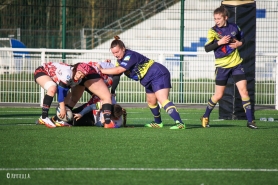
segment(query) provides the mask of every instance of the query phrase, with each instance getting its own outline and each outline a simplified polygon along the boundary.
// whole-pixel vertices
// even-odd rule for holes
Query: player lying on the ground
[[[46,95],[44,96],[42,108],[42,114],[38,121],[39,124],[42,124],[50,128],[56,127],[48,117],[48,113],[53,100],[54,95],[55,95],[57,91],[57,97],[59,104],[60,110],[59,115],[61,118],[65,117],[66,111],[64,99],[69,89],[79,84],[82,80],[89,72],[90,66],[84,63],[78,63],[72,66],[62,63],[58,63],[48,62],[39,67],[35,70],[34,75],[35,82],[39,84],[43,88],[47,91]]]
[[[81,106],[73,110],[74,114],[74,118],[73,123],[74,126],[82,126],[87,124],[83,122],[86,122],[90,124],[90,123],[94,125],[99,127],[112,128],[119,128],[122,126],[126,127],[126,110],[122,108],[119,104],[114,104],[112,103],[116,103],[112,101],[111,122],[111,124],[103,124],[105,123],[101,106],[102,106],[100,101],[98,101],[93,104],[87,104],[90,102],[92,103],[93,101],[89,101],[88,103]],[[93,96],[92,99],[96,100],[99,98]],[[81,119],[85,114],[86,118],[81,121]]]

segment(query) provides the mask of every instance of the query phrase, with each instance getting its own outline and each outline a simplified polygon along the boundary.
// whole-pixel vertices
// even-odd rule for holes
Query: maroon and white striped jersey
[[[61,82],[65,84],[67,85],[65,86],[72,87],[78,85],[81,81],[83,79],[81,79],[77,81],[74,80],[73,75],[72,67],[67,64],[63,63],[47,62],[46,64],[45,62],[43,66],[45,70],[55,83],[59,84]]]

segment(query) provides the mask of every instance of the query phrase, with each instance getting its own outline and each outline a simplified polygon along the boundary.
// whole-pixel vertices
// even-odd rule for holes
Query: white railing
[[[35,84],[32,75],[34,71],[38,66],[47,61],[58,62],[65,62],[71,64],[78,62],[95,61],[101,61],[108,59],[115,60],[109,50],[92,50],[50,49],[35,49],[29,48],[25,49],[13,48],[0,48],[0,74],[1,78],[0,93],[0,103],[39,103],[41,102],[45,92]],[[155,60],[168,68],[172,76],[172,87],[170,99],[177,104],[206,104],[208,98],[214,93],[214,57],[212,53],[199,52],[147,51],[137,51]],[[256,81],[255,96],[257,105],[274,105],[278,111],[278,92],[278,76],[278,53],[256,53]],[[135,82],[122,76],[121,82],[117,91],[117,98],[119,103],[145,103],[145,99],[144,90],[137,81]],[[85,102],[88,98],[86,94],[80,101]],[[180,61],[180,55],[183,55],[183,61]],[[64,53],[67,59],[62,59]]]

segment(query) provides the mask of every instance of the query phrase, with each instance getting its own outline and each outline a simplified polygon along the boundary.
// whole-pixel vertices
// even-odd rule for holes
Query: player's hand
[[[80,119],[82,116],[81,114],[74,114],[74,118],[76,121]]]
[[[60,112],[59,117],[64,118],[66,114],[66,110],[65,106],[61,106],[60,108]]]
[[[230,38],[229,34],[228,36],[223,36],[218,42],[217,41],[218,45],[222,45],[230,43],[231,36]]]
[[[98,63],[95,64],[97,68],[101,70],[102,68],[100,64]]]
[[[234,42],[230,43],[229,46],[234,49],[240,47],[242,44],[243,43],[239,41],[235,39],[234,38]]]

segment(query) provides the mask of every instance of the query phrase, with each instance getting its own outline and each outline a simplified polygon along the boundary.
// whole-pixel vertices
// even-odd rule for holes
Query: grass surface
[[[152,121],[152,116],[148,108],[128,108],[128,124],[135,128],[106,129],[95,127],[62,127],[50,129],[42,125],[35,125],[35,121],[41,115],[41,108],[0,108],[0,141],[1,145],[0,160],[0,184],[107,184],[147,185],[152,184],[166,185],[186,184],[207,185],[228,184],[243,185],[260,184],[273,185],[278,183],[278,122],[263,122],[256,120],[259,129],[253,130],[246,127],[246,120],[218,120],[218,110],[214,110],[210,118],[211,128],[202,128],[199,119],[205,109],[179,109],[182,118],[186,124],[187,130],[169,130],[173,120],[162,110],[163,121],[166,126],[160,129],[144,128],[144,124]],[[278,112],[274,110],[257,110],[255,114],[256,118],[265,117],[272,117],[278,120]]]

